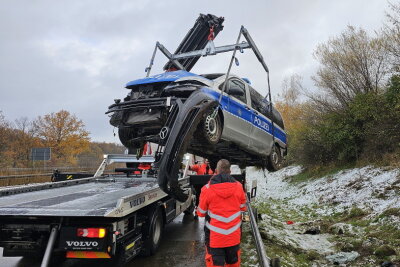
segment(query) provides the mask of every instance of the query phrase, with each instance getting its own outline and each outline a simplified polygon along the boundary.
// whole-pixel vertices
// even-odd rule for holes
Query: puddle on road
[[[164,247],[157,253],[151,257],[138,257],[125,266],[128,267],[134,267],[138,266],[145,267],[152,267],[156,266],[161,267],[168,267],[172,266],[179,267],[188,267],[186,266],[197,267],[204,266],[204,246],[203,241],[176,241],[172,240],[164,243]]]

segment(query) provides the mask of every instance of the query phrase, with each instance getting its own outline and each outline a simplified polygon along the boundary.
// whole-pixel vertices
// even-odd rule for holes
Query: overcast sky
[[[371,33],[380,28],[385,20],[385,11],[388,5],[385,0],[328,0],[234,1],[183,1],[92,0],[66,1],[56,0],[1,0],[0,11],[0,109],[9,121],[22,117],[33,119],[38,116],[65,109],[83,120],[94,141],[119,142],[118,137],[113,137],[113,129],[104,113],[115,98],[124,98],[128,92],[124,87],[127,82],[143,77],[156,41],[165,45],[170,51],[174,51],[200,13],[209,13],[225,17],[224,29],[215,40],[216,46],[234,43],[241,24],[247,28],[258,46],[270,69],[273,95],[280,94],[282,79],[296,73],[304,77],[304,85],[310,89],[314,86],[310,78],[318,66],[312,55],[317,45],[340,33],[349,25],[362,27]],[[253,54],[249,50],[238,56],[241,65],[233,68],[233,73],[249,78],[262,94],[266,93],[265,75]],[[229,54],[206,58],[202,58],[192,71],[198,73],[225,72],[229,63]],[[159,53],[152,74],[160,73],[166,59]]]

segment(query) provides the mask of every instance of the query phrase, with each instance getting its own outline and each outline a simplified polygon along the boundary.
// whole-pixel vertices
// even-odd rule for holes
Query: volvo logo
[[[163,127],[160,132],[159,135],[161,139],[165,139],[167,137],[168,133],[168,129],[167,127]]]
[[[98,242],[94,241],[66,241],[68,247],[74,246],[75,247],[96,247],[98,246]]]

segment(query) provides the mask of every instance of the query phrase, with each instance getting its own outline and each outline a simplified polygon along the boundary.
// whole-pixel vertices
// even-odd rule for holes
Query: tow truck
[[[95,174],[91,177],[48,183],[20,186],[0,189],[0,247],[4,247],[3,256],[31,256],[43,255],[41,267],[48,267],[52,255],[59,254],[67,258],[105,258],[114,266],[123,264],[139,254],[150,255],[155,253],[160,243],[163,227],[183,212],[193,213],[196,194],[193,187],[200,187],[208,182],[211,176],[188,176],[188,163],[182,172],[180,167],[192,136],[207,108],[217,107],[222,98],[222,93],[219,100],[201,101],[190,108],[189,102],[185,102],[185,106],[178,100],[177,108],[169,108],[172,114],[167,120],[168,132],[159,131],[166,134],[163,139],[161,135],[142,141],[158,143],[158,147],[154,156],[142,156],[143,145],[136,152],[125,155],[106,155]],[[195,25],[186,36],[175,54],[171,54],[165,47],[157,42],[149,67],[145,69],[148,77],[158,48],[170,60],[164,68],[168,71],[190,69],[200,57],[231,51],[233,54],[226,78],[227,80],[237,50],[252,49],[268,74],[268,68],[246,29],[242,27],[236,44],[216,48],[212,41],[218,32],[222,30],[223,19],[210,15],[201,15]],[[252,219],[252,228],[259,245],[260,255],[265,253],[253,214]],[[152,172],[146,170],[137,175],[134,167],[141,163],[152,164],[153,168]],[[113,163],[119,164],[113,174],[104,174],[106,167]],[[245,174],[233,176],[245,186]],[[264,254],[262,266],[269,266]],[[248,197],[255,197],[255,191],[253,187]],[[247,42],[238,43],[242,35],[246,38]],[[127,140],[120,136],[121,141],[136,142],[132,139]],[[272,131],[272,141],[276,137]],[[248,202],[249,212],[253,213]],[[115,115],[111,120],[118,120]],[[231,160],[238,156],[231,155]],[[175,120],[180,123],[172,125]],[[270,104],[271,115],[273,110]]]
[[[108,261],[113,265],[120,265],[130,260],[138,254],[151,255],[155,253],[160,243],[164,225],[170,222],[182,213],[190,214],[194,211],[195,195],[192,187],[206,184],[211,176],[188,175],[188,163],[179,175],[178,180],[181,187],[189,197],[185,202],[180,202],[166,194],[158,185],[155,175],[143,170],[140,174],[134,174],[136,169],[116,166],[114,173],[104,174],[106,167],[114,163],[120,164],[133,163],[154,163],[154,156],[144,156],[138,159],[134,155],[105,155],[103,160],[94,176],[80,179],[20,186],[0,189],[0,247],[4,247],[3,256],[33,256],[44,255],[41,266],[45,267],[49,265],[51,254],[58,257],[87,259],[102,258]],[[234,175],[236,179],[244,184],[246,175]]]

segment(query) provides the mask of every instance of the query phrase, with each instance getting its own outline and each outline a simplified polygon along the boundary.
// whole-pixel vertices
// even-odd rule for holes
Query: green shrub
[[[348,212],[347,219],[355,218],[360,217],[362,217],[368,214],[367,212],[360,208],[356,207],[352,207]]]
[[[297,147],[291,148],[298,154],[293,156],[306,166],[339,164],[355,162],[361,159],[371,162],[375,162],[381,160],[385,154],[392,153],[399,150],[400,146],[400,76],[393,76],[390,81],[386,89],[381,92],[370,92],[356,95],[347,107],[333,111],[315,112],[321,108],[316,103],[314,109],[309,109],[317,114],[310,114],[306,119],[307,127],[303,128],[301,133],[295,143]]]

